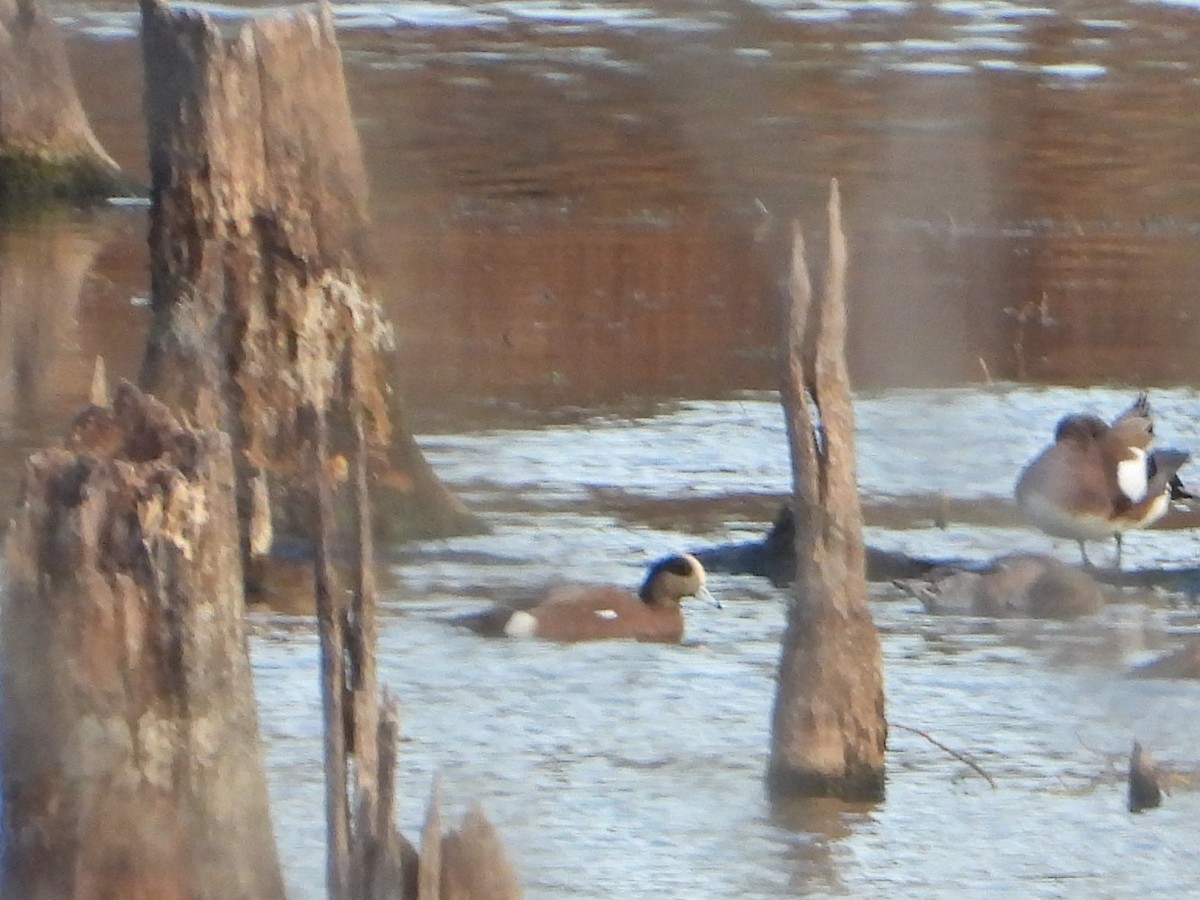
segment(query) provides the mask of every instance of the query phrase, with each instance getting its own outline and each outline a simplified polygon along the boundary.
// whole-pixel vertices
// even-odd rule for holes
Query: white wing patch
[[[618,617],[618,613],[612,609],[601,609],[593,611],[595,616],[608,621],[616,620]]]
[[[525,611],[518,610],[512,613],[504,627],[505,635],[516,638],[530,638],[536,636],[538,622],[535,616]]]
[[[1145,451],[1132,447],[1128,450],[1134,454],[1133,458],[1124,460],[1117,464],[1117,480],[1119,488],[1128,499],[1134,502],[1139,502],[1145,498],[1148,486],[1148,470]]]

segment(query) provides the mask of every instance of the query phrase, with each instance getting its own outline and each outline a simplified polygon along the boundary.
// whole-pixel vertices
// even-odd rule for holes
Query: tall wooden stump
[[[0,662],[5,897],[14,900],[180,900],[283,897],[283,891],[268,806],[263,757],[244,630],[241,569],[237,541],[230,526],[235,514],[233,469],[228,438],[218,432],[181,429],[160,403],[123,384],[111,408],[91,407],[77,419],[65,444],[33,455],[27,466],[23,503],[6,537],[8,580],[3,597]]]
[[[814,300],[800,228],[794,228],[791,282],[787,302],[786,353],[782,392],[793,464],[797,570],[784,638],[774,713],[768,784],[776,796],[831,796],[857,800],[880,799],[884,790],[886,735],[881,644],[867,604],[862,516],[857,490],[853,407],[845,360],[846,313],[845,308],[846,243],[841,224],[840,200],[836,180],[829,201],[829,260],[822,294]]]
[[[0,213],[10,213],[14,207],[43,199],[82,200],[128,190],[131,186],[93,134],[77,94],[61,36],[53,19],[36,0],[0,0]]]
[[[311,538],[299,411],[311,406],[328,416],[330,456],[350,457],[356,441],[347,411],[361,408],[370,455],[372,485],[394,536],[441,536],[479,529],[479,520],[437,479],[407,428],[402,404],[391,386],[394,334],[365,282],[370,228],[366,179],[329,10],[261,20],[227,41],[201,12],[170,9],[158,0],[142,0],[143,38],[152,193],[150,244],[153,316],[141,384],[203,427],[219,427],[233,436],[244,549],[248,559],[266,552],[274,528]],[[343,483],[335,500],[340,518],[350,518],[350,488]]]

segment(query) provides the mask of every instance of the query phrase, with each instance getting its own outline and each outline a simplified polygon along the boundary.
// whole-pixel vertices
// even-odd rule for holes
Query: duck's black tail
[[[1193,500],[1200,499],[1200,496],[1189,491],[1182,482],[1177,474],[1171,477],[1168,484],[1171,500]]]

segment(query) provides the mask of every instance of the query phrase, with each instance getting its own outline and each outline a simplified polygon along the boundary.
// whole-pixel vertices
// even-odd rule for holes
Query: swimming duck
[[[1015,488],[1016,503],[1035,526],[1053,536],[1077,540],[1085,566],[1091,564],[1086,553],[1085,541],[1116,538],[1116,568],[1120,568],[1123,532],[1152,525],[1166,513],[1172,500],[1189,496],[1176,474],[1190,454],[1170,449],[1150,450],[1154,432],[1147,396],[1143,394],[1110,425],[1093,414],[1074,414],[1063,417],[1056,427],[1054,443],[1040,453],[1022,470]]]
[[[455,619],[455,623],[487,636],[530,637],[566,642],[627,638],[650,642],[677,643],[682,639],[685,625],[680,601],[689,597],[713,599],[707,588],[705,569],[694,556],[685,553],[668,557],[653,564],[636,594],[615,586],[600,584],[560,584],[525,604],[503,605]]]

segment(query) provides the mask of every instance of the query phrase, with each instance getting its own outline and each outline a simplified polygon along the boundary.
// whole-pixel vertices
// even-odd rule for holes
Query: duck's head
[[[1083,442],[1093,441],[1105,435],[1109,430],[1109,425],[1097,416],[1088,414],[1074,414],[1063,417],[1058,423],[1055,432],[1055,443],[1068,440]]]
[[[720,603],[709,591],[706,585],[706,573],[700,561],[690,554],[683,553],[662,559],[651,566],[638,593],[639,598],[649,604],[678,605],[682,599],[689,597],[708,599],[719,607]]]
[[[1154,426],[1151,418],[1127,416],[1115,421],[1110,430],[1113,440],[1123,446],[1144,450],[1148,449],[1154,440]]]

